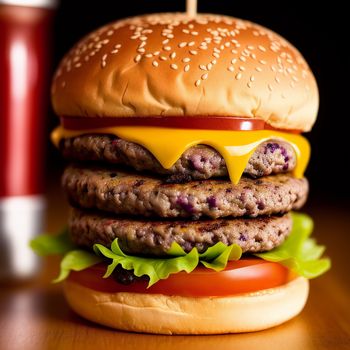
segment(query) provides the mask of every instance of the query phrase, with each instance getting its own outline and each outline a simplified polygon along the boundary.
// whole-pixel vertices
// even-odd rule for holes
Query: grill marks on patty
[[[233,217],[267,215],[283,213],[300,208],[305,202],[308,191],[308,183],[306,179],[298,179],[286,174],[282,174],[265,177],[255,180],[244,176],[236,186],[227,180],[217,180],[195,181],[179,184],[170,184],[153,177],[138,175],[124,171],[108,170],[107,168],[71,166],[65,170],[62,181],[63,186],[71,203],[76,206],[88,209],[97,209],[118,214],[139,215],[149,217],[176,218],[188,218],[197,219],[201,217],[209,217],[213,219],[224,217]]]
[[[197,221],[173,221],[145,220],[115,217],[106,213],[97,213],[75,209],[71,213],[69,224],[71,237],[74,243],[90,248],[97,242],[109,247],[116,237],[123,251],[130,254],[149,254],[158,256],[165,255],[174,240],[187,252],[196,247],[200,253],[220,241],[227,245],[235,243],[239,245],[244,252],[258,252],[271,250],[282,243],[291,230],[292,222],[290,215],[265,217],[260,217],[252,219],[244,218]]]
[[[85,135],[77,137],[64,139],[60,145],[61,152],[66,159],[82,161],[102,161],[108,163],[128,165],[139,171],[150,171],[158,174],[187,176],[187,178],[196,179],[207,179],[213,177],[227,176],[227,169],[223,157],[215,150],[209,146],[199,145],[192,147],[184,152],[180,159],[169,169],[164,169],[152,154],[142,146],[113,136],[105,135]],[[293,170],[296,164],[296,156],[293,149],[290,144],[280,141],[267,141],[258,146],[248,163],[244,172],[247,176],[258,177],[287,172]]]

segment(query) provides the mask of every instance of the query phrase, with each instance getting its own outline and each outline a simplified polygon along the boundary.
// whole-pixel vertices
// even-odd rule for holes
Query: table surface
[[[158,336],[114,331],[84,320],[72,312],[65,302],[59,285],[53,285],[48,282],[57,273],[58,261],[52,258],[45,260],[40,274],[36,280],[26,284],[18,285],[0,285],[0,350],[33,349],[82,349],[86,350],[91,349],[191,349],[212,350],[215,346],[219,349],[277,349],[281,350],[288,349],[350,349],[350,275],[348,271],[347,251],[350,241],[350,212],[348,208],[318,201],[315,206],[308,205],[308,211],[314,217],[316,225],[315,234],[319,241],[327,245],[327,253],[332,257],[333,269],[325,275],[312,281],[309,301],[300,316],[280,326],[265,331],[245,334],[210,336]],[[48,229],[54,231],[63,226],[67,213],[67,208],[60,193],[56,190],[49,195],[49,204],[47,217]]]

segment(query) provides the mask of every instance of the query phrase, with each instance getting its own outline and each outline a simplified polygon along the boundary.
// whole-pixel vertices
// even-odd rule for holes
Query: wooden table
[[[301,315],[293,320],[273,329],[256,333],[218,336],[156,336],[113,331],[84,320],[72,312],[65,303],[59,286],[47,283],[57,271],[57,259],[47,259],[43,266],[43,270],[37,280],[25,285],[2,285],[0,291],[0,350],[62,349],[66,350],[109,349],[168,349],[185,350],[242,349],[277,350],[292,349],[350,349],[350,278],[349,267],[350,219],[349,207],[335,206],[331,203],[320,205],[319,200],[309,211],[314,217],[316,224],[315,233],[319,241],[327,245],[327,252],[332,257],[333,265],[331,272],[311,282],[311,291],[308,303]],[[64,224],[67,209],[60,194],[51,192],[48,213],[48,230],[57,230]]]

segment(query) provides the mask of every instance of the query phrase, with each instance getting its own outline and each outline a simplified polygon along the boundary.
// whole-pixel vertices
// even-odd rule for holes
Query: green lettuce
[[[30,241],[30,247],[37,255],[41,256],[58,255],[62,255],[76,248],[76,247],[69,238],[68,229],[66,228],[56,235],[48,234],[43,234],[38,236],[34,239]]]
[[[241,248],[236,244],[228,246],[220,242],[209,248],[203,253],[199,254],[195,247],[188,254],[174,241],[171,246],[166,257],[150,257],[127,255],[121,249],[118,243],[118,239],[113,240],[110,249],[100,244],[94,245],[94,252],[78,249],[69,239],[67,229],[59,235],[42,235],[32,240],[30,244],[33,250],[41,256],[59,254],[64,255],[61,264],[60,274],[54,281],[59,282],[68,277],[70,271],[80,271],[103,261],[109,263],[104,278],[109,277],[117,266],[121,265],[125,270],[133,270],[135,275],[139,277],[145,275],[149,277],[149,287],[161,279],[166,279],[169,275],[183,271],[191,273],[199,264],[219,272],[225,268],[229,260],[239,260],[242,254]],[[321,257],[325,250],[324,246],[317,245],[316,241],[309,237],[314,227],[311,218],[304,214],[292,213],[293,227],[289,236],[282,245],[268,252],[253,254],[265,260],[280,263],[299,275],[308,278],[314,278],[326,272],[331,266],[330,259]]]
[[[254,255],[268,261],[277,262],[285,266],[297,274],[309,279],[317,277],[329,270],[331,266],[331,262],[329,258],[320,258],[325,250],[324,246],[317,245],[316,241],[309,237],[313,230],[313,222],[311,218],[304,214],[296,213],[292,213],[293,225],[291,233],[282,245],[270,251],[256,254]]]
[[[99,254],[112,261],[108,267],[104,277],[108,277],[112,274],[114,270],[119,264],[126,270],[132,270],[136,277],[140,277],[145,275],[149,277],[149,281],[148,288],[161,279],[167,279],[169,275],[183,271],[190,273],[201,263],[207,267],[219,271],[224,269],[229,259],[233,260],[238,260],[241,256],[241,248],[235,244],[227,246],[220,242],[210,248],[203,254],[199,254],[195,247],[188,254],[175,242],[173,242],[167,257],[159,257],[155,258],[134,256],[123,253],[118,244],[118,239],[112,241],[111,250],[100,244],[94,244],[94,251]]]

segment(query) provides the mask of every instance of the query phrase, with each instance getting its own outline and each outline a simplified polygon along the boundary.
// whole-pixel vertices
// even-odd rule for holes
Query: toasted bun
[[[258,331],[278,325],[290,319],[298,314],[304,306],[308,295],[309,283],[305,278],[300,277],[283,286],[258,292],[227,297],[196,298],[150,294],[126,293],[106,293],[95,291],[68,280],[64,282],[64,290],[66,298],[71,307],[80,315],[91,321],[120,330],[159,334],[219,334]]]
[[[273,127],[284,129],[310,130],[315,121],[318,108],[318,92],[315,79],[303,57],[292,45],[273,32],[254,23],[220,15],[201,14],[191,20],[184,14],[155,14],[130,18],[112,23],[90,34],[77,44],[65,57],[57,70],[52,87],[52,98],[55,111],[60,116],[98,117],[169,116],[237,116],[263,119]]]

